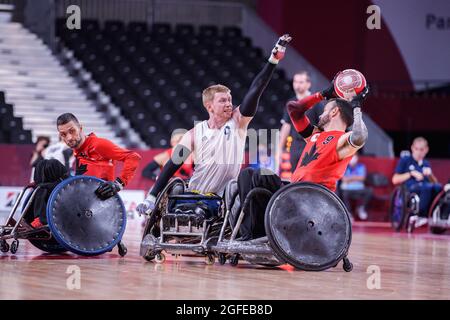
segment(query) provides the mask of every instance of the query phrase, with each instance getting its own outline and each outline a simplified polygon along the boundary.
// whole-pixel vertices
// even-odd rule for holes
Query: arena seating
[[[240,29],[233,27],[226,27],[220,30],[216,27],[206,25],[195,28],[191,25],[183,25],[155,24],[150,27],[143,23],[132,22],[126,25],[118,21],[106,21],[102,26],[97,20],[84,20],[80,31],[68,30],[64,25],[64,21],[57,21],[57,33],[65,47],[71,50],[114,102],[147,144],[154,148],[167,147],[172,130],[179,128],[191,129],[194,121],[207,119],[207,114],[202,105],[200,92],[209,85],[219,83],[229,86],[232,91],[234,105],[240,103],[253,78],[266,61],[261,49],[253,47],[250,39],[243,36]],[[292,94],[291,87],[282,70],[278,69],[261,100],[259,112],[250,126],[254,128],[278,128],[285,102]]]
[[[0,22],[0,29],[0,80],[0,90],[4,92],[4,97],[7,103],[14,105],[14,115],[22,119],[17,120],[2,117],[2,127],[9,125],[21,127],[31,131],[33,142],[39,136],[49,136],[52,142],[58,141],[58,134],[55,128],[55,121],[58,115],[65,112],[74,112],[83,124],[87,132],[95,131],[99,136],[107,138],[119,145],[124,145],[121,138],[116,135],[115,128],[107,123],[104,114],[98,111],[95,104],[90,100],[60,62],[57,55],[35,34],[19,23],[13,22]],[[23,134],[12,134],[10,141],[28,141]],[[17,128],[9,131],[17,132]]]
[[[0,92],[0,125],[1,123],[0,132],[0,143],[28,144],[32,143],[31,136],[31,131],[23,129],[22,118],[13,116],[13,105],[5,103],[5,97],[4,92]]]

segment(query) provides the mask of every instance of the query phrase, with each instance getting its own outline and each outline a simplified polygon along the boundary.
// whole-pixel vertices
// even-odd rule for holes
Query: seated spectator
[[[250,163],[251,162],[248,166],[256,169],[261,168],[268,169],[272,171],[275,171],[275,166],[276,166],[274,158],[275,157],[269,156],[269,151],[266,144],[262,143],[258,143],[258,149],[256,157],[256,159],[250,159]]]
[[[35,167],[38,162],[44,159],[43,157],[43,153],[45,149],[49,146],[50,142],[50,138],[46,136],[39,136],[36,141],[35,148],[30,159],[30,165],[31,167]]]
[[[421,136],[414,139],[411,148],[412,155],[401,157],[394,174],[392,178],[392,182],[394,185],[405,184],[409,191],[418,194],[420,200],[419,205],[419,215],[414,226],[419,227],[426,224],[428,220],[427,218],[429,206],[436,195],[442,190],[442,186],[438,183],[437,179],[432,172],[430,163],[425,158],[429,150],[427,140]]]
[[[358,201],[357,212],[358,216],[360,220],[367,220],[368,216],[366,209],[367,205],[370,200],[372,196],[372,188],[366,187],[364,182],[366,178],[366,168],[364,164],[358,162],[359,159],[356,153],[352,158],[341,181],[340,188],[341,197],[345,204],[348,210],[351,212],[351,204],[350,200],[354,200]]]
[[[164,151],[156,155],[150,163],[143,169],[142,174],[143,177],[153,180],[156,180],[157,175],[160,170],[166,163],[171,157],[172,152],[174,147],[178,144],[183,136],[183,133],[175,133],[171,136],[171,144],[172,148]],[[179,177],[185,179],[187,179],[191,177],[193,169],[192,161],[188,158],[179,170],[175,173],[174,177]]]

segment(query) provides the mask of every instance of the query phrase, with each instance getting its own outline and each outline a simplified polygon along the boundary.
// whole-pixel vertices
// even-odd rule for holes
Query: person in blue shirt
[[[340,191],[341,197],[345,204],[348,210],[351,211],[351,204],[350,200],[358,200],[359,204],[357,208],[357,213],[360,220],[367,220],[368,216],[366,209],[367,205],[370,200],[372,196],[372,189],[365,186],[364,182],[366,178],[366,166],[363,164],[358,162],[359,159],[357,154],[355,154],[350,161],[350,162],[341,181],[340,186]]]
[[[419,205],[419,215],[415,225],[417,227],[421,226],[427,223],[427,217],[429,206],[436,195],[441,191],[442,187],[438,182],[432,172],[430,163],[425,158],[429,150],[428,143],[426,139],[422,137],[418,137],[414,139],[411,148],[411,155],[400,158],[392,178],[392,183],[395,185],[405,184],[405,185],[409,191],[418,194],[420,200]]]

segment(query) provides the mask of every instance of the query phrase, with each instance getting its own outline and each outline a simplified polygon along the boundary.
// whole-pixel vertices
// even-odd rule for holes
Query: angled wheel
[[[324,187],[317,184],[301,182],[288,185],[277,191],[270,200],[265,215],[265,229],[270,244],[276,256],[280,261],[284,261],[301,270],[319,271],[331,268],[346,256],[351,242],[351,223],[346,207],[334,193]]]
[[[446,232],[447,228],[438,225],[440,224],[448,224],[449,219],[450,207],[450,202],[445,200],[450,200],[450,196],[446,199],[446,195],[445,191],[441,191],[435,198],[432,203],[429,210],[429,220],[430,232],[434,234],[442,234]]]
[[[119,195],[116,195],[106,200],[101,200],[96,196],[95,191],[103,181],[95,177],[85,176],[76,176],[65,180],[58,185],[52,192],[47,205],[47,219],[52,236],[65,248],[77,254],[89,256],[102,254],[111,250],[118,244],[122,237],[126,226],[126,211]]]
[[[31,239],[27,239],[32,245],[40,250],[48,253],[55,254],[62,253],[67,251],[67,249],[62,246],[53,238],[49,240]]]
[[[391,196],[389,213],[390,215],[391,224],[392,228],[396,231],[400,231],[403,227],[408,214],[407,213],[407,192],[404,186],[400,186],[395,188]]]

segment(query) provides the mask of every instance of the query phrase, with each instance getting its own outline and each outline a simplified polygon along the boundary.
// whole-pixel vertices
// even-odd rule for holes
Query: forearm
[[[189,156],[191,152],[188,148],[180,144],[175,147],[171,157],[164,166],[155,184],[149,193],[150,196],[156,197],[162,191],[169,181],[180,168]]]
[[[155,174],[154,172],[158,169],[160,168],[159,164],[154,160],[145,167],[142,172],[142,176],[146,178],[151,179],[153,178]]]
[[[176,164],[170,159],[163,168],[154,185],[149,194],[155,197],[162,191],[169,181],[182,165],[182,163],[180,164]]]
[[[294,126],[297,132],[302,133],[310,124],[310,120],[306,117],[305,113],[315,105],[324,99],[323,98],[322,95],[318,92],[314,94],[297,101],[292,101],[288,102],[287,107],[288,112]]]
[[[367,140],[368,136],[368,133],[367,128],[362,118],[362,113],[360,108],[356,107],[353,111],[354,123],[353,121],[352,133],[350,134],[349,141],[352,146],[356,148],[359,148],[363,146]]]
[[[401,184],[405,182],[406,181],[411,178],[411,173],[409,172],[405,172],[407,173],[398,174],[400,173],[395,173],[392,178],[392,183],[395,185]]]
[[[271,79],[275,69],[277,65],[267,62],[265,66],[255,78],[252,83],[239,109],[241,114],[246,117],[253,117],[256,113],[260,97],[264,91]]]

